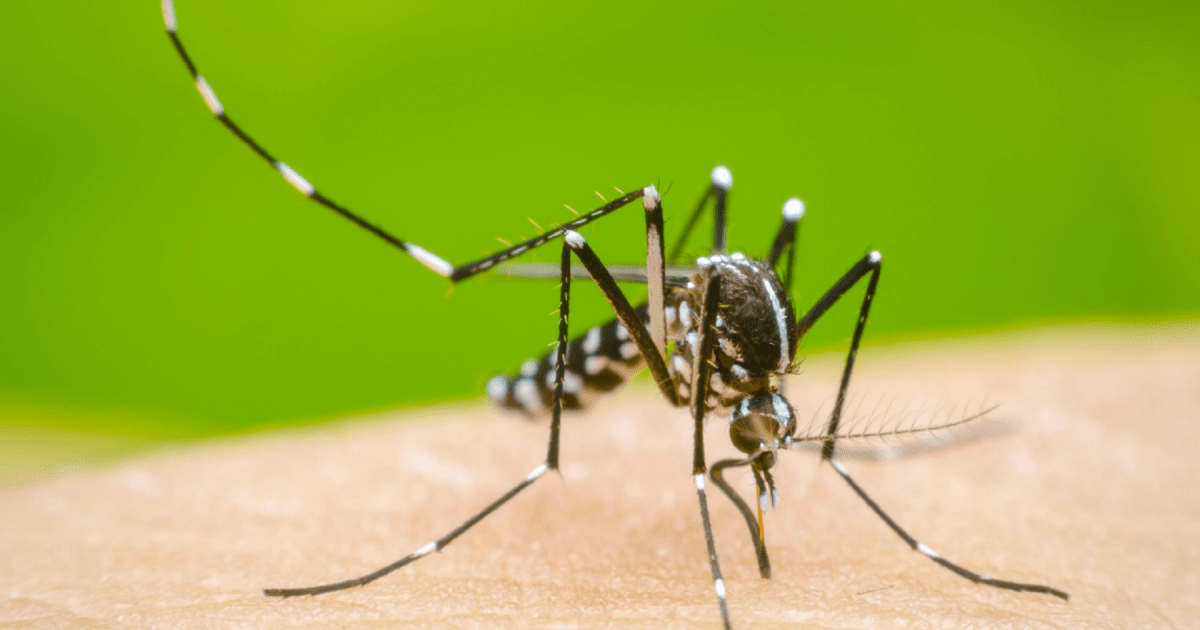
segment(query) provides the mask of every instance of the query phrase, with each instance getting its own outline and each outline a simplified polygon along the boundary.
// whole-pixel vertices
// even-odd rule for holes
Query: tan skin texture
[[[528,473],[543,458],[547,427],[472,404],[375,421],[280,433],[153,456],[109,468],[0,491],[0,626],[47,628],[300,628],[719,627],[691,481],[689,421],[637,386],[564,425],[562,478],[551,474],[450,547],[367,587],[313,598],[269,599],[259,594],[263,586],[303,586],[359,575],[403,555],[445,532]],[[765,523],[776,578],[759,580],[745,526],[726,499],[713,495],[715,528],[736,628],[857,628],[880,627],[1096,628],[1193,627],[1200,617],[1200,471],[1194,455],[1200,440],[1200,337],[1192,325],[1055,331],[890,348],[863,351],[854,391],[957,403],[1001,400],[1000,414],[1016,421],[1012,433],[886,464],[846,460],[851,473],[909,532],[945,556],[991,576],[1051,584],[1072,594],[1071,602],[972,585],[910,550],[812,453],[784,454],[777,470],[782,502]],[[787,389],[804,421],[834,392],[839,358],[823,356],[809,360]],[[713,418],[708,433],[710,459],[731,453],[721,419]],[[749,475],[730,476],[744,492],[753,486]]]

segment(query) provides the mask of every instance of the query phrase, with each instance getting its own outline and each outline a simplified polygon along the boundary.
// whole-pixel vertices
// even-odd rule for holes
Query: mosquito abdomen
[[[592,328],[568,342],[566,368],[563,385],[563,409],[581,409],[600,396],[616,389],[644,366],[644,361],[625,327],[616,318]],[[531,415],[540,415],[549,411],[553,396],[557,351],[553,348],[543,356],[526,360],[516,375],[496,375],[487,382],[487,392],[490,399],[499,406],[523,411]],[[635,309],[643,320],[648,319],[648,305],[642,304]]]

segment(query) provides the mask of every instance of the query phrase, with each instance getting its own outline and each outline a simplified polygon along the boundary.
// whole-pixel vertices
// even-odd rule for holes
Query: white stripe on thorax
[[[763,278],[763,282],[776,317],[777,326],[780,339],[780,355],[778,369],[781,372],[786,371],[789,363],[790,351],[786,313],[777,297],[771,284],[767,278]]]

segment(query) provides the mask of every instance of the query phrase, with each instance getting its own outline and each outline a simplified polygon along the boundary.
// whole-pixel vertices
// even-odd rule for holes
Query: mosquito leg
[[[881,269],[882,255],[877,251],[872,251],[855,264],[797,323],[797,338],[801,337],[840,297],[867,274],[871,274],[845,364],[837,398],[826,434],[828,437],[822,450],[822,459],[830,459],[834,454],[834,441],[831,437],[836,433],[843,409],[850,380],[862,335],[877,286]]]
[[[711,368],[711,359],[716,339],[713,333],[719,305],[720,276],[708,275],[697,352],[693,368],[694,380],[692,410],[695,421],[693,473],[711,566],[715,589],[719,601],[724,627],[729,630],[730,624],[724,586],[718,562],[707,503],[705,485],[706,467],[703,440],[703,421]],[[673,380],[668,373],[663,355],[658,351],[645,324],[641,321],[607,270],[583,237],[576,232],[567,232],[565,242],[575,253],[601,290],[639,348],[663,394],[676,405],[681,404]]]
[[[784,203],[782,211],[783,221],[776,236],[766,262],[770,268],[775,269],[778,261],[785,248],[789,251],[784,274],[781,279],[785,289],[790,291],[793,277],[796,243],[800,221],[805,214],[805,206],[803,201],[798,198],[791,198]]]
[[[710,562],[712,575],[725,630],[731,628],[724,584],[719,565],[706,497],[705,478],[707,470],[705,458],[703,434],[703,423],[706,410],[706,402],[712,369],[712,357],[716,340],[715,323],[719,308],[720,276],[708,274],[701,323],[693,370],[692,411],[694,419],[694,456],[692,469]]]
[[[557,354],[554,389],[552,401],[551,430],[546,462],[549,468],[557,471],[559,467],[559,451],[564,382],[567,362],[567,352],[569,340],[569,315],[571,272],[571,249],[564,240],[561,256],[560,306],[559,310],[560,320],[556,350]]]
[[[728,168],[719,166],[712,170],[713,193],[715,197],[714,224],[714,237],[712,249],[712,254],[722,254],[726,252],[726,238],[727,234],[726,219],[726,209],[728,194],[732,186],[732,175]]]
[[[482,520],[541,477],[549,468],[547,464],[543,463],[532,471],[525,479],[481,511],[444,536],[423,546],[407,556],[393,563],[361,577],[324,585],[300,588],[272,588],[264,589],[264,595],[272,597],[285,597],[314,595],[343,590],[368,584],[434,552],[444,548],[460,535]]]
[[[835,457],[830,457],[829,461],[837,472],[851,487],[858,496],[902,539],[913,549],[920,552],[931,560],[958,575],[975,583],[1013,591],[1042,593],[1069,600],[1069,595],[1064,591],[1048,586],[1015,582],[987,577],[969,570],[944,558],[924,544],[916,540],[887,515],[877,503],[867,495],[863,489],[853,480],[839,460]]]
[[[665,299],[666,283],[663,235],[664,225],[661,198],[655,187],[651,186],[646,189],[642,199],[645,213],[647,244],[647,275],[646,279],[648,291],[649,327],[651,336],[659,353],[665,356],[666,342]]]
[[[870,253],[861,260],[826,293],[798,323],[798,335],[809,329],[817,319],[852,286],[869,272],[871,276],[862,304],[844,369],[837,399],[826,434],[826,438],[822,451],[822,459],[828,460],[837,472],[882,520],[911,547],[945,568],[973,582],[1009,590],[1035,592],[1053,595],[1065,600],[1069,598],[1068,594],[1052,587],[999,580],[977,574],[943,558],[931,549],[911,536],[881,509],[850,476],[835,454],[833,437],[837,430],[857,352],[876,290],[881,269],[882,256],[876,251]]]
[[[670,256],[668,259],[669,264],[676,264],[684,246],[686,245],[687,239],[690,235],[709,200],[713,195],[714,188],[710,186],[701,197],[679,236],[677,238],[672,248]]]
[[[231,119],[208,82],[200,73],[177,34],[177,18],[173,0],[162,0],[162,11],[167,33],[210,111],[227,129],[279,173],[284,179],[301,193],[391,245],[404,251],[430,270],[456,283],[560,237],[568,230],[574,230],[616,210],[642,196],[643,190],[634,191],[589,212],[580,217],[506,249],[470,263],[456,266],[419,245],[400,239],[324,195],[294,169],[271,154]]]
[[[565,237],[565,241],[582,263],[593,280],[604,294],[621,323],[629,334],[631,341],[635,343],[660,390],[673,405],[678,406],[682,404],[675,383],[668,370],[664,356],[657,346],[646,326],[598,257],[579,232],[569,231]]]
[[[735,505],[743,516],[747,524],[755,550],[761,577],[765,579],[771,579],[771,568],[766,546],[759,536],[759,524],[753,512],[747,504],[733,488],[724,479],[724,469],[748,465],[750,461],[735,459],[718,460],[710,469],[709,476],[713,481]]]
[[[561,262],[562,278],[560,297],[560,317],[557,349],[558,357],[552,411],[551,429],[546,460],[509,491],[444,536],[431,542],[393,563],[360,577],[330,584],[299,588],[272,588],[263,590],[265,596],[284,597],[315,595],[357,587],[370,583],[434,552],[439,552],[464,533],[539,479],[549,470],[558,470],[562,403],[568,333],[570,285],[570,263],[571,249],[564,243]]]
[[[723,253],[725,249],[726,231],[725,223],[726,199],[728,192],[732,186],[732,174],[726,166],[716,166],[711,173],[711,185],[693,211],[671,250],[671,254],[668,260],[672,265],[676,263],[687,240],[699,219],[709,199],[716,198],[716,221],[712,253]]]

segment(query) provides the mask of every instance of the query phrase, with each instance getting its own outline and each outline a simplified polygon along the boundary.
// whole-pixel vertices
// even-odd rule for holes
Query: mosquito
[[[858,436],[840,430],[851,374],[880,277],[883,256],[872,250],[855,263],[804,315],[797,316],[790,296],[798,230],[806,207],[794,197],[782,205],[782,221],[766,257],[760,261],[726,249],[726,210],[733,179],[730,169],[718,165],[711,173],[711,185],[691,214],[669,256],[665,255],[662,197],[653,185],[630,192],[574,219],[474,262],[456,266],[417,244],[396,237],[324,195],[295,169],[278,159],[231,120],[207,80],[198,71],[179,38],[173,0],[161,0],[166,31],[204,101],[216,119],[304,195],[407,254],[453,284],[496,268],[515,276],[558,278],[560,285],[557,343],[550,353],[524,362],[516,374],[496,376],[486,383],[487,394],[496,404],[535,415],[550,414],[550,433],[546,458],[515,486],[454,529],[391,564],[357,578],[312,587],[264,589],[265,596],[284,597],[321,594],[366,585],[445,547],[552,470],[558,472],[561,415],[617,388],[639,370],[648,369],[661,394],[675,407],[688,407],[694,424],[692,475],[710,565],[711,577],[724,628],[732,627],[708,509],[706,479],[710,477],[743,514],[750,530],[762,578],[770,578],[771,570],[762,530],[762,510],[779,502],[772,472],[780,452],[816,442],[820,447],[821,457],[906,544],[936,563],[973,582],[1002,589],[1040,593],[1068,599],[1068,594],[1056,588],[987,577],[949,561],[910,535],[881,508],[852,477],[836,455],[838,439],[887,436],[885,432]],[[782,392],[780,378],[797,371],[797,345],[810,328],[849,290],[865,278],[867,283],[830,419],[818,435],[797,435],[797,414]],[[646,267],[605,265],[578,229],[639,200],[644,211],[647,251]],[[573,338],[569,335],[571,284],[574,278],[593,280],[616,314],[612,320]],[[703,428],[708,415],[727,415],[730,440],[744,457],[706,464]],[[688,237],[709,204],[716,218],[711,253],[686,267],[675,266]],[[722,477],[726,469],[748,467],[755,480],[758,515]],[[558,265],[514,264],[512,259],[553,242],[562,242]],[[633,307],[617,281],[645,284],[648,296],[644,303]]]

